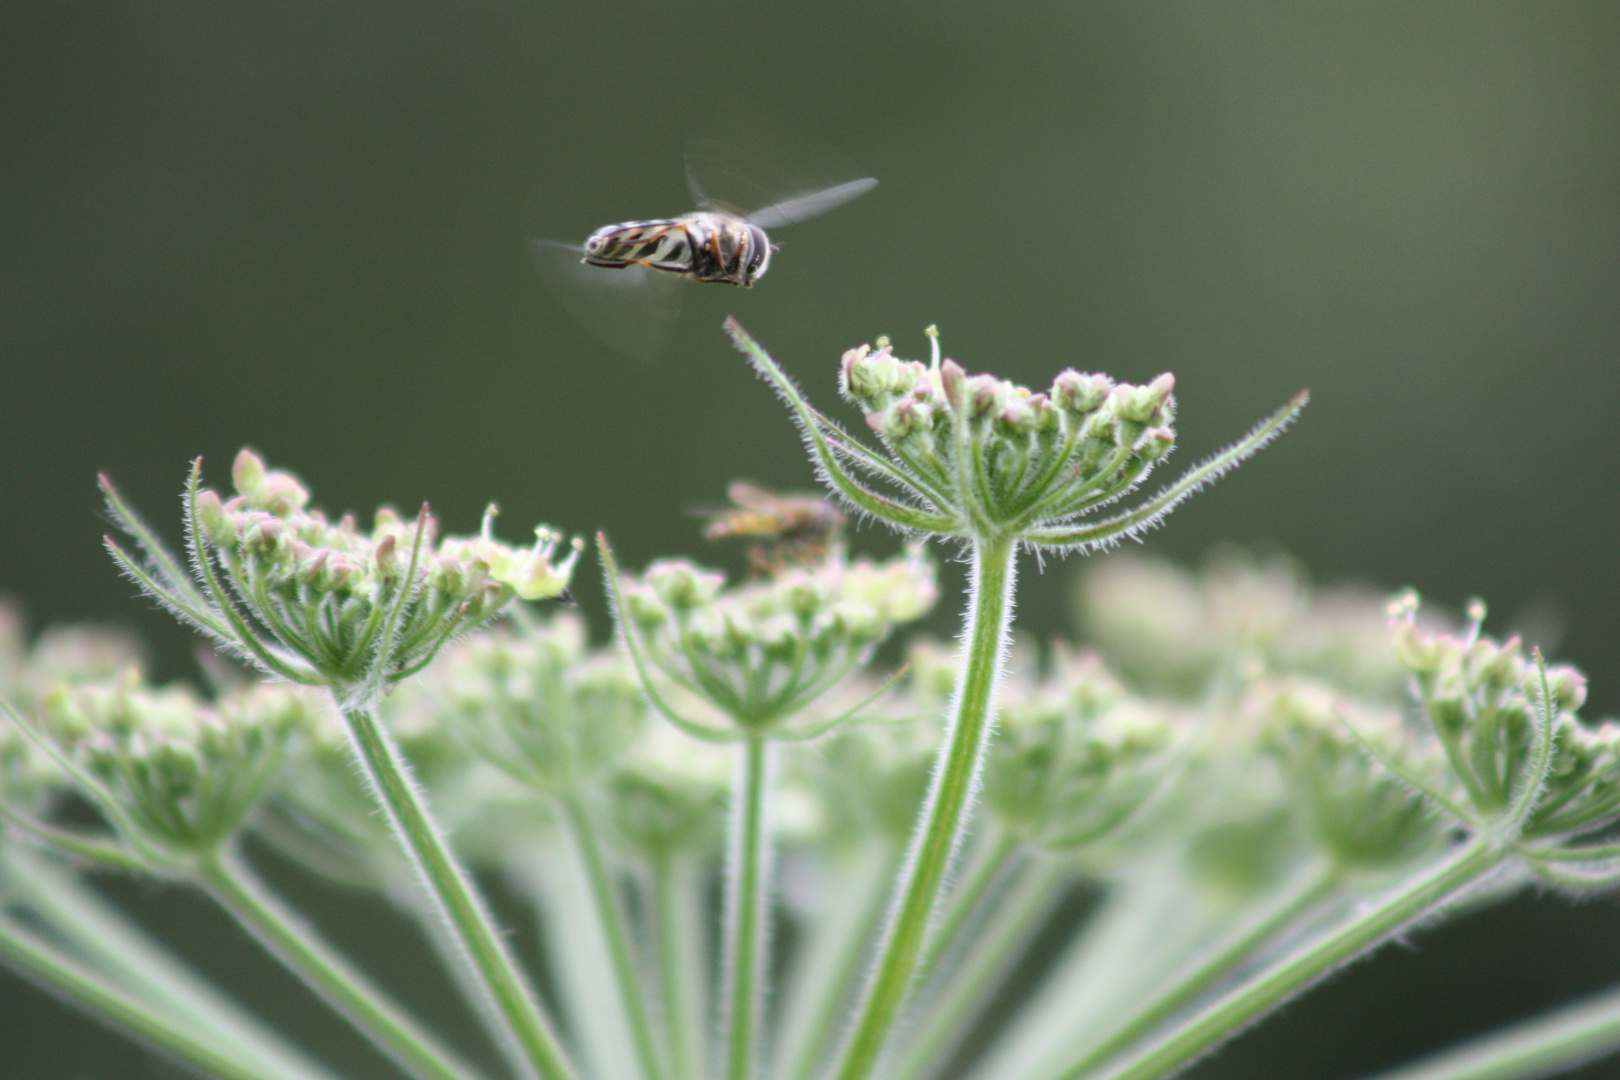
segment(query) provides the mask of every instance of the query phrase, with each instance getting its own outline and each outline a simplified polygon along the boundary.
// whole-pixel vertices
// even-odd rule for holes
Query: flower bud
[[[211,542],[218,546],[225,546],[235,542],[236,534],[232,518],[227,512],[218,495],[211,489],[204,489],[198,493],[196,512],[198,525]]]
[[[662,602],[677,612],[687,611],[709,602],[716,596],[724,583],[724,576],[717,573],[702,572],[686,561],[671,560],[653,564],[646,572],[645,579]]]
[[[1051,399],[1058,408],[1079,415],[1091,413],[1101,406],[1113,388],[1113,382],[1108,376],[1099,374],[1082,374],[1070,368],[1059,374],[1054,381],[1051,392]]]

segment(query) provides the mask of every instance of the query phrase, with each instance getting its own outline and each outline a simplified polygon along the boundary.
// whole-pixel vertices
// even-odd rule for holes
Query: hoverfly
[[[671,287],[681,278],[750,288],[768,269],[775,248],[766,231],[804,221],[869,192],[878,182],[870,177],[825,186],[794,189],[789,181],[760,179],[768,170],[751,161],[743,168],[734,163],[738,151],[691,147],[686,154],[686,181],[698,209],[678,217],[620,222],[597,229],[579,246],[537,239],[530,246],[559,289],[559,297],[588,330],[609,344],[642,360],[650,359],[673,322],[680,300]]]
[[[745,539],[754,541],[746,551],[750,567],[757,574],[779,574],[790,566],[813,564],[824,559],[838,538],[846,519],[838,508],[821,499],[806,495],[779,495],[740,480],[728,486],[727,494],[734,505],[724,509],[700,512],[711,520],[703,533],[708,540]]]

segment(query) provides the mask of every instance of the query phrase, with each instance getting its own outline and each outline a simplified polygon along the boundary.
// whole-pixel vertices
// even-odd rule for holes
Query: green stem
[[[663,1071],[625,916],[592,823],[577,795],[566,795],[559,800],[582,863],[600,928],[607,945],[620,1000],[629,1027],[642,1073],[649,1080],[662,1080]]]
[[[876,962],[835,1075],[840,1080],[865,1080],[875,1066],[887,1035],[913,983],[929,925],[948,866],[958,848],[988,739],[995,692],[1003,667],[1013,597],[1015,540],[1002,539],[975,543],[967,625],[964,633],[965,659],[957,684],[954,712],[917,832],[897,886],[894,905],[879,948]]]
[[[918,966],[916,979],[919,986],[931,978],[958,944],[960,937],[992,886],[1001,880],[1010,860],[1020,847],[1017,838],[1006,830],[999,829],[975,856],[963,880],[947,902],[945,909],[928,935],[924,955]]]
[[[1050,858],[1024,876],[996,906],[995,911],[944,988],[944,993],[926,1007],[920,1028],[912,1038],[899,1062],[885,1073],[886,1080],[918,1080],[941,1062],[972,1029],[974,1018],[998,988],[1006,974],[1021,957],[1042,920],[1048,915],[1059,896],[1055,887],[1062,878],[1062,867]]]
[[[521,1057],[542,1080],[574,1080],[575,1075],[531,988],[510,952],[487,907],[468,874],[455,857],[441,829],[432,818],[405,759],[385,729],[373,705],[342,705],[342,713],[368,786],[385,811],[391,827],[469,965],[485,998],[481,1003],[498,1039],[521,1051]]]
[[[659,965],[659,980],[671,1072],[675,1080],[696,1080],[706,1074],[707,1047],[703,1003],[707,1000],[706,971],[702,946],[705,937],[702,913],[702,869],[693,857],[661,852],[653,859],[651,899]]]
[[[241,1055],[216,1047],[211,1040],[197,1037],[188,1022],[179,1022],[147,1004],[134,992],[116,984],[45,943],[36,934],[8,918],[0,917],[0,958],[45,989],[158,1050],[202,1076],[220,1080],[277,1080],[281,1074],[258,1066]]]
[[[740,745],[739,775],[735,790],[730,843],[727,854],[727,887],[724,946],[726,995],[724,1005],[726,1080],[750,1080],[758,1043],[768,947],[766,919],[769,843],[764,821],[769,742],[762,736],[751,731]]]
[[[1100,1075],[1108,1080],[1156,1080],[1181,1068],[1344,963],[1376,945],[1500,864],[1509,853],[1478,837],[1459,848],[1434,867],[1388,895],[1372,900],[1353,918],[1288,954],[1175,1026],[1116,1067]]]
[[[476,1074],[369,981],[365,975],[323,941],[262,884],[240,860],[226,853],[203,862],[196,872],[200,884],[275,957],[298,976],[356,1028],[411,1075],[426,1080],[470,1080]]]
[[[838,1030],[884,910],[890,874],[899,845],[883,840],[872,844],[852,860],[856,865],[837,874],[828,885],[828,902],[812,922],[802,951],[803,967],[796,967],[787,994],[774,1074],[788,1080],[812,1080],[827,1057],[828,1048],[835,1043]]]
[[[1509,1026],[1418,1061],[1378,1075],[1374,1080],[1520,1080],[1554,1074],[1620,1051],[1620,988],[1616,988]]]
[[[1173,978],[1165,988],[1086,1051],[1080,1059],[1059,1074],[1058,1080],[1077,1080],[1117,1055],[1182,1009],[1332,893],[1341,882],[1339,867],[1331,865],[1318,869],[1232,937],[1220,943]]]
[[[214,1044],[262,1067],[263,1073],[289,1080],[332,1080],[336,1079],[274,1031],[240,1008],[73,876],[58,871],[10,844],[0,855],[7,884],[46,926],[105,975],[146,1002],[162,1008],[194,1032],[204,1032]]]

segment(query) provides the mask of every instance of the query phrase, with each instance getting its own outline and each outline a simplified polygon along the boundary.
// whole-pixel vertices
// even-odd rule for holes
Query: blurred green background
[[[606,527],[630,562],[702,549],[691,506],[716,501],[731,478],[802,488],[811,478],[786,415],[718,333],[732,312],[829,408],[840,350],[889,332],[903,353],[922,355],[930,322],[963,365],[1042,385],[1066,365],[1140,381],[1166,369],[1178,374],[1182,466],[1233,438],[1303,385],[1315,399],[1295,431],[1147,540],[1152,551],[1191,560],[1219,539],[1278,546],[1324,579],[1408,585],[1453,608],[1473,592],[1490,599],[1494,629],[1533,625],[1594,677],[1592,716],[1620,707],[1620,4],[688,4],[61,4],[9,0],[0,9],[0,581],[39,620],[118,619],[149,635],[164,674],[185,672],[187,639],[132,596],[102,555],[94,472],[105,468],[172,535],[186,461],[200,452],[217,480],[244,442],[302,475],[334,511],[429,500],[450,529],[471,531],[486,500],[499,499],[510,539],[541,519],[577,531]],[[769,277],[754,291],[692,286],[670,354],[650,368],[605,353],[546,295],[523,247],[535,234],[575,240],[604,222],[683,212],[682,144],[737,105],[780,121],[780,142],[823,140],[882,182],[867,198],[784,234]],[[1360,968],[1198,1069],[1194,1076],[1347,1077],[1620,977],[1620,915],[1611,899],[1583,906],[1527,897]],[[22,1078],[169,1075],[8,976],[0,976],[0,1076]],[[122,890],[156,922],[200,928],[193,953],[361,1076],[386,1074],[230,930],[183,894],[141,886]],[[323,900],[334,933],[429,1008],[435,1001],[353,897]],[[1042,635],[1068,626],[1070,562],[1024,578],[1019,619]],[[598,590],[584,589],[585,610],[601,624]],[[885,550],[893,539],[863,532],[856,544]]]

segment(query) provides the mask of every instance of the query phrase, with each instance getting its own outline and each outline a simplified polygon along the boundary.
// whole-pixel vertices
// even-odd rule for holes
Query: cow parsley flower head
[[[413,522],[384,507],[377,512],[371,531],[361,530],[351,515],[335,521],[307,507],[308,491],[289,473],[267,470],[258,456],[244,449],[233,466],[234,495],[226,497],[201,486],[201,460],[195,461],[186,495],[188,567],[171,555],[103,477],[111,515],[137,543],[133,553],[109,539],[106,544],[120,566],[162,605],[273,677],[333,688],[339,695],[376,693],[426,666],[449,639],[494,617],[515,595],[530,600],[563,597],[581,544],[558,561],[562,536],[542,526],[531,549],[516,549],[492,539],[493,506],[478,537],[437,539],[437,524],[425,507]]]

